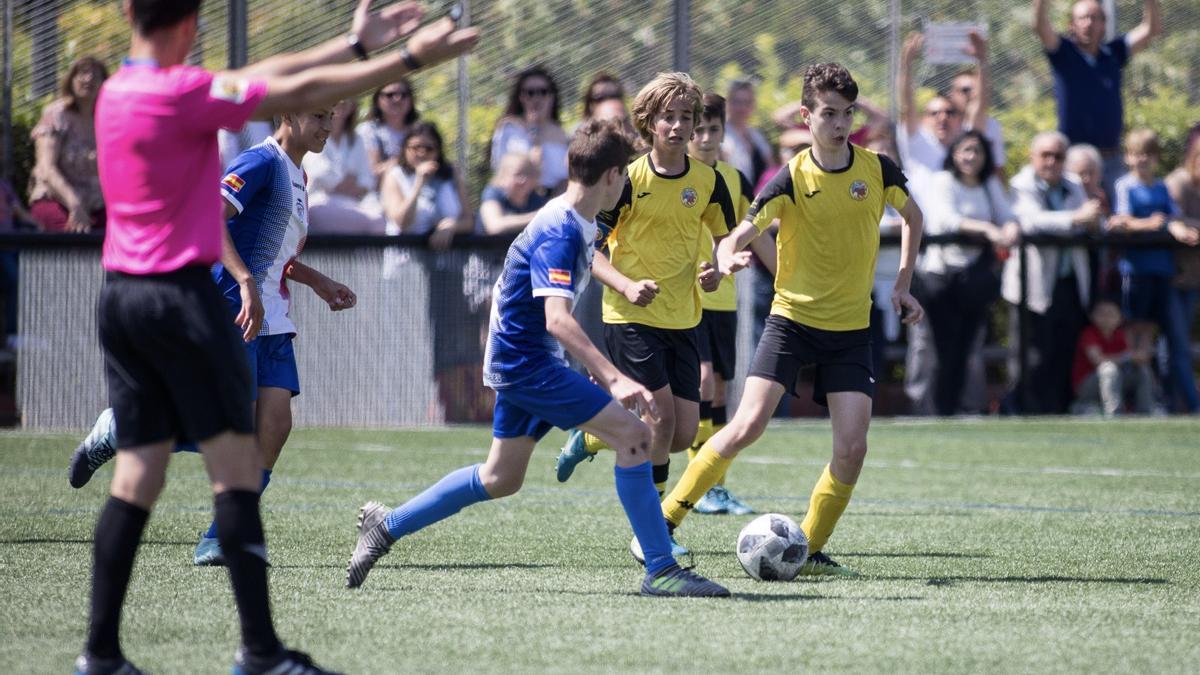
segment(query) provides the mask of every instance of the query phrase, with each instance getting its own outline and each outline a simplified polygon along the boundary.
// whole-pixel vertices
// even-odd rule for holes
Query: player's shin
[[[662,513],[668,521],[675,525],[680,524],[686,515],[724,473],[732,459],[723,457],[714,450],[712,439],[699,450],[696,458],[690,463],[674,488],[662,503]]]
[[[823,549],[850,500],[854,485],[843,483],[835,478],[831,473],[830,466],[826,465],[812,492],[808,511],[801,526],[809,540],[810,552],[817,552]]]
[[[649,574],[655,574],[675,563],[671,553],[671,544],[665,522],[662,517],[658,500],[655,495],[650,461],[630,467],[614,466],[616,490],[644,555],[646,569]]]

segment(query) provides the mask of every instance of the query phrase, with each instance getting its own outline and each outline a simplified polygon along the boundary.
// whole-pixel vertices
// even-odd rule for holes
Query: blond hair
[[[652,143],[653,133],[653,121],[655,116],[663,112],[673,100],[680,98],[691,107],[695,123],[701,119],[703,108],[703,93],[695,82],[687,73],[679,72],[670,73],[660,73],[640,90],[635,99],[632,109],[632,122],[639,135],[648,143]]]
[[[1161,148],[1158,135],[1155,131],[1145,128],[1136,128],[1127,133],[1124,143],[1124,149],[1126,153],[1143,153],[1156,157],[1161,155]]]

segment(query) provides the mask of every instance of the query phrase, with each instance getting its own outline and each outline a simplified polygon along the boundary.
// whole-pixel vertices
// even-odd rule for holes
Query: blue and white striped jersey
[[[546,368],[566,364],[562,346],[546,330],[544,298],[548,296],[564,297],[576,301],[589,279],[597,224],[579,215],[561,196],[546,204],[510,246],[501,275],[494,287],[488,338],[484,363],[484,384],[496,389],[535,383],[544,376]]]
[[[261,335],[296,333],[296,327],[289,316],[290,296],[284,274],[287,266],[299,255],[308,234],[306,177],[302,169],[294,164],[274,138],[268,137],[265,141],[241,153],[228,168],[221,184],[222,196],[239,211],[227,224],[235,247],[254,278],[265,310]],[[213,269],[214,278],[236,313],[241,307],[239,287],[232,277],[219,262]]]

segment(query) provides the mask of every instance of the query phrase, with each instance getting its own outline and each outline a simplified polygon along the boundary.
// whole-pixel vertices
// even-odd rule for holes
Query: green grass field
[[[758,583],[745,576],[733,553],[735,538],[747,518],[692,515],[680,531],[701,572],[732,588],[733,600],[648,599],[635,595],[642,575],[625,550],[630,535],[613,491],[611,456],[583,465],[570,484],[558,485],[551,474],[560,432],[550,435],[535,455],[524,491],[511,499],[476,506],[398,544],[358,592],[343,589],[344,564],[353,545],[356,508],[372,497],[394,506],[458,466],[483,460],[489,430],[405,431],[304,430],[295,432],[264,500],[275,616],[283,639],[316,655],[319,663],[353,672],[884,672],[1195,672],[1200,653],[1200,421],[1155,419],[1112,422],[1038,421],[876,422],[864,477],[827,551],[865,574],[860,579]],[[0,433],[0,673],[66,673],[84,641],[92,530],[111,475],[107,467],[82,491],[68,488],[64,466],[76,438],[66,435]],[[139,666],[160,673],[227,673],[238,635],[225,571],[191,566],[192,547],[212,508],[200,459],[180,454],[146,534],[123,619],[124,650]],[[826,423],[776,425],[732,467],[729,486],[757,508],[802,518],[813,481],[829,455]]]

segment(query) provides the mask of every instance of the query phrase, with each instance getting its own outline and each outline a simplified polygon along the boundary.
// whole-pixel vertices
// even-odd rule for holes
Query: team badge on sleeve
[[[245,185],[245,181],[236,174],[234,173],[230,173],[222,180],[222,184],[236,193],[240,191]]]
[[[550,283],[558,285],[569,286],[571,285],[572,276],[570,270],[555,268],[548,268],[548,279]]]
[[[243,78],[227,75],[222,75],[213,78],[209,94],[211,98],[227,101],[237,104],[244,103],[249,87],[249,82]]]

